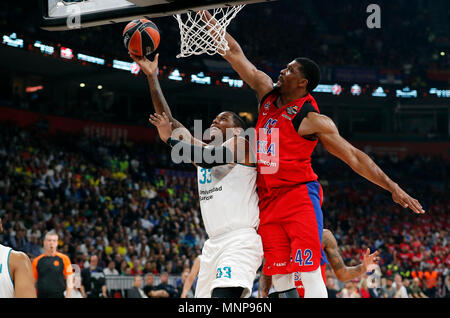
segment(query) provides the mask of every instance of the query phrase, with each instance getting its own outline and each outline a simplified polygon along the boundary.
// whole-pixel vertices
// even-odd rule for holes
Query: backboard
[[[167,16],[192,10],[206,9],[252,3],[275,1],[277,0],[40,0],[41,18],[40,27],[46,30],[52,31],[76,29],[100,25],[124,22],[140,18],[147,18]]]

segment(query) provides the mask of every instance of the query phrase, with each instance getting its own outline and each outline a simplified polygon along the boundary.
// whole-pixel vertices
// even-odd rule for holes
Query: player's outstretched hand
[[[167,142],[167,139],[170,138],[173,130],[172,128],[172,124],[169,120],[168,116],[163,111],[162,115],[155,113],[154,115],[150,114],[149,118],[149,122],[157,127],[160,138],[165,142]]]
[[[371,254],[370,255],[370,250],[368,247],[367,249],[363,256],[363,261],[364,271],[366,271],[369,265],[374,264],[378,264],[379,260],[379,256],[380,252],[378,250]]]
[[[151,61],[144,56],[138,56],[131,53],[129,53],[130,57],[138,64],[146,76],[158,75],[158,63],[159,53],[155,55],[154,59],[155,60]]]
[[[391,191],[393,200],[400,205],[405,208],[409,208],[415,213],[420,214],[424,214],[425,212],[422,207],[420,203],[415,199],[410,196],[403,190],[402,190],[397,184],[392,192]]]

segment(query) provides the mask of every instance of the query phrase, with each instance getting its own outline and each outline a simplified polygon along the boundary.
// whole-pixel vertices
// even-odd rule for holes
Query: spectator
[[[166,290],[162,289],[158,289],[158,288],[154,286],[154,277],[152,273],[148,273],[144,276],[145,278],[145,285],[143,289],[144,293],[150,298],[168,298],[169,296],[168,292]]]
[[[445,296],[446,298],[450,298],[450,275],[447,275],[445,278],[445,284],[444,282],[445,288]]]
[[[438,276],[437,280],[436,289],[435,297],[438,298],[445,298],[446,293],[445,290],[444,280],[442,276]]]
[[[120,275],[129,275],[126,273],[130,273],[131,276],[131,269],[128,263],[124,258],[120,264]]]
[[[127,298],[148,298],[148,297],[144,292],[142,288],[143,281],[142,280],[142,276],[138,275],[135,275],[133,281],[133,287],[128,290],[127,293]]]
[[[168,273],[167,272],[163,272],[160,276],[160,283],[157,287],[157,290],[161,290],[162,289],[166,291],[169,295],[169,298],[175,298],[177,295],[177,293],[174,286],[173,286],[168,283],[169,277]]]
[[[360,293],[359,295],[358,290],[353,281],[351,281],[346,283],[340,294],[340,298],[361,298]]]
[[[362,279],[360,284],[359,293],[361,296],[361,298],[371,298],[370,291],[369,293],[369,288],[367,286],[367,281],[366,279]]]
[[[87,298],[108,298],[106,282],[105,275],[100,267],[98,267],[98,256],[93,254],[90,258],[89,266],[81,271],[82,285],[85,291]]]
[[[29,257],[33,259],[41,254],[41,247],[38,243],[38,239],[35,235],[31,235],[29,240],[25,245],[23,252],[25,252]]]
[[[45,234],[44,243],[45,253],[42,254],[34,259],[32,263],[34,277],[36,282],[37,298],[70,298],[73,287],[73,282],[72,278],[73,272],[70,260],[67,255],[57,252],[58,236],[55,232],[51,231]],[[63,294],[65,290],[67,294]]]
[[[327,277],[327,283],[326,285],[328,294],[328,298],[337,298],[338,291],[336,290],[335,285],[334,278],[330,277]]]
[[[71,293],[70,298],[86,298],[86,295],[84,289],[81,284],[81,277],[80,273],[76,273],[72,275],[73,283],[73,289]],[[66,290],[64,293],[65,297],[66,295]]]
[[[403,286],[403,281],[401,276],[400,274],[396,274],[394,280],[395,280],[393,284],[394,294],[393,298],[409,298],[408,295],[407,291],[404,285]]]
[[[412,299],[413,298],[428,298],[424,293],[421,287],[420,286],[420,280],[417,276],[416,278],[413,278],[413,281],[410,289],[411,291],[410,295]]]
[[[372,282],[372,286],[368,288],[370,296],[370,298],[380,298],[383,296],[382,291],[382,289],[380,285],[379,287],[379,282],[378,280],[374,280],[376,281]]]
[[[411,293],[412,295],[411,284],[411,283],[409,279],[405,278],[403,280],[403,285],[405,288],[406,292],[408,296],[408,298],[412,298]]]
[[[385,298],[394,298],[395,292],[395,290],[393,286],[393,280],[389,278],[386,279],[386,284],[384,288],[382,290],[384,299]]]
[[[116,265],[114,261],[112,260],[108,263],[108,267],[103,270],[104,274],[107,275],[119,275],[119,273],[117,269],[115,267]]]
[[[426,289],[425,290],[425,294],[430,298],[434,298],[436,293],[436,288],[438,275],[437,272],[433,270],[433,265],[429,265],[430,267],[426,269],[423,276],[424,276],[425,285]]]

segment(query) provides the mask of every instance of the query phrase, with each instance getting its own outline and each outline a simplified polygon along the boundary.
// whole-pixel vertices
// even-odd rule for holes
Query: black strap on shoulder
[[[182,146],[178,148],[179,152],[179,155],[186,160],[191,162],[195,162],[200,167],[209,169],[217,166],[224,165],[235,162],[233,154],[231,150],[224,146],[210,147],[204,147],[192,144],[188,144],[184,142],[170,137],[167,141],[167,144],[172,148],[179,144]]]
[[[265,95],[264,96],[261,100],[259,106],[261,107],[270,95],[276,91],[276,89],[273,89]]]
[[[299,128],[302,121],[310,112],[314,112],[318,113],[318,112],[314,107],[313,105],[309,103],[305,103],[301,108],[292,121],[293,126],[296,131],[298,131]]]

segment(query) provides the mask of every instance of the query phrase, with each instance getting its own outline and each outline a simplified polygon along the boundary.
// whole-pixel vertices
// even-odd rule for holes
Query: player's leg
[[[292,215],[288,222],[283,223],[283,227],[288,234],[290,242],[292,262],[290,265],[289,272],[301,272],[301,278],[305,293],[305,298],[311,297],[318,298],[326,298],[327,294],[326,287],[323,280],[320,267],[322,259],[322,250],[321,245],[323,230],[323,217],[321,207],[321,191],[319,183],[315,182],[311,182],[296,189],[287,194],[288,202],[295,202],[296,206],[288,207],[298,211],[298,212]],[[295,197],[296,201],[293,201]]]
[[[276,295],[271,295],[271,298],[299,298],[299,297],[295,283],[294,276],[293,272],[288,274],[277,274],[272,276],[272,281],[274,288],[275,292],[274,294]]]
[[[260,225],[258,232],[261,236],[263,244],[265,261],[263,269],[264,274],[267,275],[272,276],[272,282],[275,292],[270,294],[270,298],[299,298],[295,286],[293,273],[288,273],[287,268],[290,262],[290,247],[289,240],[286,233],[280,224],[270,223],[268,224]]]
[[[212,297],[222,297],[229,298],[240,297],[245,298],[250,297],[257,271],[261,265],[263,257],[263,252],[261,239],[254,229],[242,229],[229,233],[232,234],[222,239],[220,243],[221,247],[221,251],[216,260],[216,276],[211,285]]]
[[[326,286],[323,280],[321,269],[319,266],[316,270],[308,272],[304,272],[300,273],[305,292],[304,293],[304,298],[327,298],[328,296]]]

